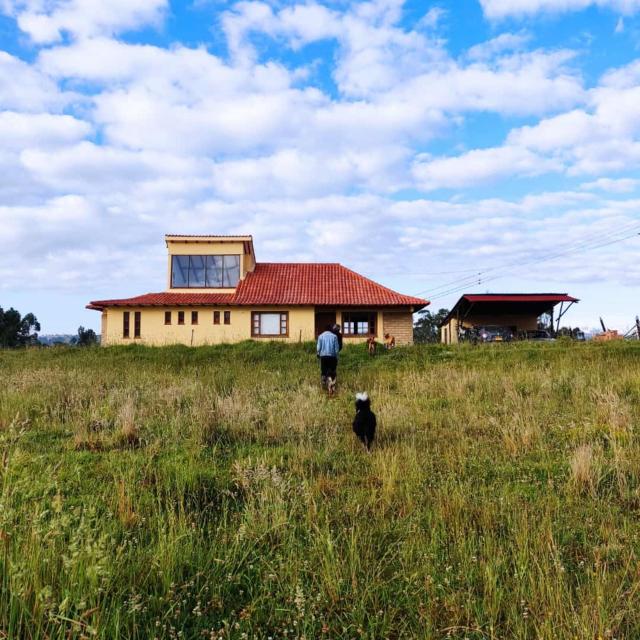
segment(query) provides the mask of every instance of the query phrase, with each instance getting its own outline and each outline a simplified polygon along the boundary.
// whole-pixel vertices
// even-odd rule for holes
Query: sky
[[[77,0],[0,0],[0,306],[36,313],[44,333],[74,333],[79,325],[99,330],[99,314],[83,308],[90,300],[137,295],[166,289],[166,233],[253,234],[258,261],[339,262],[398,291],[432,299],[432,310],[452,306],[463,292],[567,292],[581,300],[566,316],[566,324],[591,329],[601,315],[609,327],[627,330],[640,308],[640,0],[373,0],[369,1]]]

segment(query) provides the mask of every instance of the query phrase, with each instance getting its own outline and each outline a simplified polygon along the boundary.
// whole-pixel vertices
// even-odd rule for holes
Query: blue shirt
[[[321,357],[338,357],[339,350],[339,344],[337,336],[333,333],[329,331],[325,331],[318,337],[317,346],[317,354]]]

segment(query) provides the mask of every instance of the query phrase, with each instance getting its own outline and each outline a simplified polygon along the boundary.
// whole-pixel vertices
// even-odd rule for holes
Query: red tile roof
[[[579,302],[577,299],[566,294],[550,293],[544,293],[540,294],[465,294],[461,296],[471,302]]]
[[[87,308],[101,310],[107,307],[162,306],[198,306],[221,305],[256,306],[260,305],[309,306],[408,306],[421,308],[430,304],[427,300],[400,294],[354,272],[339,264],[309,263],[258,263],[254,271],[248,274],[233,293],[206,293],[199,291],[184,293],[167,292],[146,294],[132,298],[92,301]]]
[[[579,302],[579,300],[565,293],[498,293],[494,294],[463,294],[440,324],[440,326],[446,325],[453,316],[470,313],[471,308],[481,312],[488,310],[492,313],[501,314],[512,312],[514,308],[519,312],[524,312],[531,314],[539,315],[551,309],[560,302]]]

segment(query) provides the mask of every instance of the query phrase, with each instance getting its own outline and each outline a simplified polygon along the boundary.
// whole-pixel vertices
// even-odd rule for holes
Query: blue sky
[[[164,233],[253,233],[259,261],[338,261],[402,292],[427,296],[435,308],[450,307],[463,291],[566,291],[582,300],[567,316],[568,324],[595,327],[601,314],[610,326],[627,329],[640,309],[640,107],[640,0],[462,0],[455,2],[376,0],[369,2],[245,2],[141,0],[0,0],[0,306],[35,312],[47,333],[75,331],[79,324],[99,328],[99,314],[83,309],[89,300],[162,290],[166,287]]]

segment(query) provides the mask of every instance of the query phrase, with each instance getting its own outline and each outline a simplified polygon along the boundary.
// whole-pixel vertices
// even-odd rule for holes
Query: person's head
[[[325,331],[332,332],[333,332],[333,325],[332,323],[328,323],[325,328]]]
[[[339,333],[341,330],[341,329],[340,325],[336,323],[337,324],[334,324],[332,329],[335,333]]]

